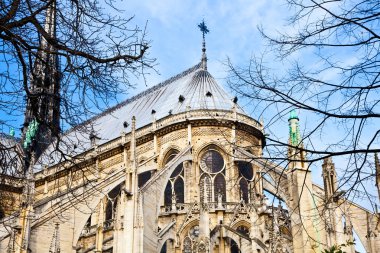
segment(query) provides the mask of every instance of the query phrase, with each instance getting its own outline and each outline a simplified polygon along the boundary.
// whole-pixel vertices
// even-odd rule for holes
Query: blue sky
[[[280,26],[287,9],[280,1],[267,1],[263,0],[253,1],[176,1],[172,0],[148,1],[122,0],[119,5],[126,10],[123,15],[135,15],[134,21],[142,28],[147,21],[147,36],[151,43],[150,53],[152,57],[157,58],[159,75],[153,74],[148,78],[148,86],[153,85],[174,75],[198,63],[201,57],[201,36],[197,24],[204,19],[210,31],[206,38],[209,71],[218,79],[223,79],[226,75],[224,63],[228,55],[236,63],[246,62],[254,52],[259,52],[263,47],[263,42],[257,30],[258,25],[265,24],[268,29],[273,30]],[[138,86],[139,91],[142,86]]]

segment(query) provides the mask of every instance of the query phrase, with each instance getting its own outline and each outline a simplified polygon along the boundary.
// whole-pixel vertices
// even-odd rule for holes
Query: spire
[[[299,119],[297,114],[295,110],[293,109],[290,113],[289,120],[288,118],[289,124],[289,139],[288,144],[289,142],[288,151],[288,158],[292,161],[289,167],[293,169],[294,168],[304,168],[306,155],[305,151],[301,150],[303,146],[302,140],[299,127]]]
[[[324,158],[322,166],[322,173],[324,185],[326,203],[333,201],[333,197],[337,190],[337,177],[335,168],[335,164],[333,162],[331,157],[326,157],[328,158]]]
[[[60,110],[60,95],[58,56],[55,54],[56,50],[53,45],[49,44],[45,36],[39,35],[41,36],[41,40],[37,54],[35,58],[34,65],[31,71],[29,83],[30,83],[30,92],[31,96],[27,97],[27,109],[26,107],[23,135],[22,139],[26,139],[26,132],[31,122],[36,121],[41,125],[35,138],[35,139],[38,144],[34,149],[37,159],[46,147],[51,141],[52,137],[59,132]],[[49,2],[47,7],[44,28],[47,35],[52,38],[56,38],[56,1]]]
[[[288,118],[289,124],[289,144],[292,146],[297,146],[299,145],[301,141],[301,137],[299,127],[299,119],[297,114],[295,110],[293,109],[290,113],[289,120]]]
[[[206,47],[205,38],[205,34],[209,33],[209,31],[206,25],[204,20],[202,20],[202,21],[198,26],[200,29],[202,33],[203,40],[202,45],[202,61],[201,59],[202,65],[202,69],[207,70],[207,64]]]

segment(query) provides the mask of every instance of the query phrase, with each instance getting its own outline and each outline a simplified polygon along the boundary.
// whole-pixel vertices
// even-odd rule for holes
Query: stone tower
[[[290,111],[289,124],[289,135],[288,158],[289,160],[288,183],[290,198],[289,204],[292,227],[293,245],[293,249],[295,253],[312,253],[317,246],[315,243],[315,230],[313,222],[315,208],[313,204],[311,172],[306,162],[306,153],[303,149],[303,144],[300,133],[299,126],[299,119],[295,110]]]

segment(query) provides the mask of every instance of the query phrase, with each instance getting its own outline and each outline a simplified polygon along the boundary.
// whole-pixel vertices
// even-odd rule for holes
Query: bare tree
[[[76,125],[97,109],[101,108],[121,92],[125,92],[125,87],[130,86],[129,79],[130,75],[138,75],[144,72],[145,67],[149,67],[152,62],[145,57],[148,44],[145,40],[145,32],[130,24],[131,17],[127,19],[105,13],[104,7],[93,1],[53,1],[11,0],[1,2],[0,19],[1,65],[0,102],[1,110],[10,114],[24,111],[25,104],[23,100],[26,94],[27,99],[43,95],[41,90],[39,94],[31,89],[30,80],[41,78],[41,71],[51,72],[57,67],[60,86],[61,116],[65,124]],[[105,6],[120,14],[113,6],[111,1],[105,1]],[[57,58],[56,66],[52,66],[52,58]],[[36,68],[36,63],[43,67]],[[36,80],[42,82],[47,80]]]
[[[33,166],[39,157],[49,144],[56,143],[49,152],[58,152],[63,155],[57,163],[70,156],[60,144],[63,131],[77,125],[103,110],[116,100],[134,84],[129,81],[135,77],[144,76],[146,69],[152,69],[155,60],[147,57],[148,42],[145,37],[145,30],[131,24],[132,17],[125,18],[123,12],[115,7],[112,0],[101,3],[90,0],[79,1],[65,0],[61,1],[51,0],[42,1],[36,0],[5,0],[0,3],[0,125],[9,128],[18,128],[14,120],[25,115],[24,125],[21,129],[21,139],[0,135],[0,172],[2,180],[0,184],[10,185],[5,179],[9,176],[15,181],[14,177],[27,177],[28,172],[33,175]],[[83,127],[79,130],[89,133],[89,127]],[[7,193],[8,189],[1,189],[0,194]],[[24,195],[30,195],[24,188]],[[22,200],[20,204],[25,205],[26,200]],[[32,185],[32,177],[27,180]],[[0,207],[7,205],[0,202]]]
[[[138,76],[144,73],[146,68],[150,68],[154,62],[146,57],[148,43],[145,39],[145,31],[131,24],[131,19],[108,14],[105,10],[111,8],[113,13],[123,14],[113,6],[113,1],[105,1],[102,5],[91,0],[79,1],[62,1],[6,0],[0,2],[0,40],[1,46],[0,57],[0,109],[3,113],[0,120],[0,124],[15,127],[12,116],[22,116],[27,109],[24,132],[29,122],[34,119],[39,122],[40,127],[49,129],[51,138],[57,137],[62,130],[78,124],[106,107],[130,86],[131,76]],[[46,117],[48,109],[52,111],[50,117]]]
[[[258,28],[262,35],[269,43],[269,51],[252,58],[247,67],[238,67],[229,61],[230,72],[229,81],[230,87],[241,96],[253,101],[255,111],[260,115],[275,115],[266,121],[267,143],[266,157],[286,167],[288,162],[287,151],[289,144],[286,138],[277,136],[278,122],[284,123],[290,110],[297,109],[304,118],[303,146],[297,148],[308,153],[307,161],[312,166],[327,157],[343,157],[348,163],[341,174],[339,190],[348,190],[346,197],[359,197],[358,193],[372,201],[374,197],[364,186],[367,180],[374,186],[374,177],[373,154],[380,151],[379,125],[380,111],[379,101],[380,95],[380,32],[379,28],[380,18],[380,5],[376,0],[288,0],[289,9],[294,12],[289,21],[290,30],[295,32],[283,33],[279,32],[275,35],[268,35],[263,27]],[[276,67],[268,63],[276,61]]]

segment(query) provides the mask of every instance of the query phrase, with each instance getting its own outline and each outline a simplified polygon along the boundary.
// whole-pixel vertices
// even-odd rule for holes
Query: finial
[[[294,119],[299,119],[297,113],[295,109],[292,109],[290,113],[289,120]]]
[[[202,20],[202,21],[198,26],[200,29],[202,33],[203,40],[202,47],[202,69],[207,70],[207,64],[206,47],[205,38],[205,34],[209,33],[209,31],[206,25],[204,20]]]
[[[10,128],[10,136],[14,137],[15,136],[15,132],[14,128]]]

